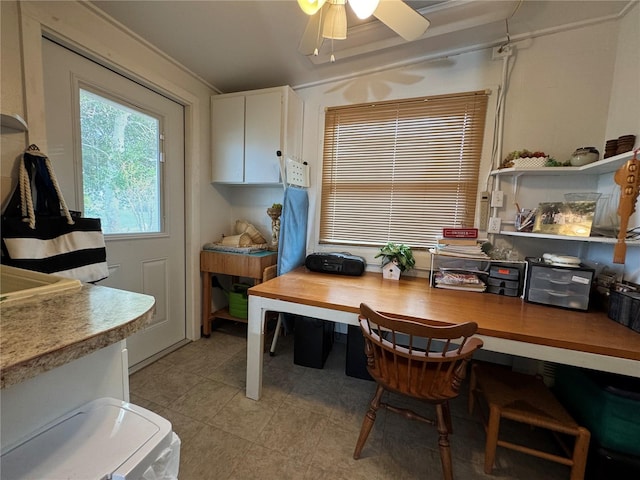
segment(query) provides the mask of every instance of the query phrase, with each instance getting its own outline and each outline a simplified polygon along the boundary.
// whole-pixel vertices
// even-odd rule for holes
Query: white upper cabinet
[[[244,96],[234,96],[219,95],[212,98],[211,106],[212,150],[212,182],[223,182],[242,183],[244,179],[244,144],[245,100]]]
[[[212,182],[231,184],[277,184],[281,182],[279,157],[276,152],[281,151],[284,158],[300,159],[301,150],[303,103],[289,86],[280,87],[212,96],[211,103],[212,152]]]

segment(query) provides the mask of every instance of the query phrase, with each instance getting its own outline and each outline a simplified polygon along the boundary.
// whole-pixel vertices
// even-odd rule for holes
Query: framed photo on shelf
[[[583,237],[589,237],[595,213],[596,205],[597,201],[577,201],[575,202],[556,202],[540,203],[538,208],[533,231],[535,233]]]

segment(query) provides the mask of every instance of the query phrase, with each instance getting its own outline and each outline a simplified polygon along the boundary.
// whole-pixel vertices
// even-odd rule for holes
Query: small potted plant
[[[278,203],[273,203],[271,207],[267,209],[268,214],[278,214],[278,217],[281,213],[282,209],[282,204]]]
[[[415,260],[411,248],[404,244],[398,244],[390,242],[380,248],[380,252],[374,258],[383,257],[382,263],[383,277],[391,279],[399,279],[400,273],[412,269],[415,265]]]

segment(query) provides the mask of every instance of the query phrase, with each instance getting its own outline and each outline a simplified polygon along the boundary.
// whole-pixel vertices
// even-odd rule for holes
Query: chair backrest
[[[365,341],[365,350],[368,370],[373,378],[387,389],[425,400],[437,402],[456,397],[461,383],[466,373],[466,365],[475,351],[483,346],[482,340],[472,337],[478,328],[475,322],[441,326],[427,320],[421,322],[385,315],[375,311],[366,304],[361,304],[359,322]]]

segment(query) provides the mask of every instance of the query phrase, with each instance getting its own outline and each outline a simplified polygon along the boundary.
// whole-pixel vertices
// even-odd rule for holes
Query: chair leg
[[[375,394],[370,403],[369,408],[364,417],[359,436],[356,445],[353,456],[356,460],[360,458],[361,452],[374,424],[376,417],[376,413],[380,406],[380,401],[385,388],[378,384]]]
[[[445,403],[441,403],[443,412],[445,424],[447,429],[448,434],[452,434],[454,433],[453,428],[451,417],[450,405],[448,401],[443,402]]]
[[[579,434],[576,439],[574,447],[572,461],[573,459],[573,464],[570,476],[570,480],[582,480],[584,477],[590,439],[590,432],[586,429],[582,427],[579,427]]]
[[[450,444],[448,437],[448,433],[445,409],[442,404],[436,404],[437,427],[439,435],[439,440],[438,442],[443,474],[443,478],[446,480],[453,480],[453,471]]]
[[[486,431],[485,458],[485,462],[484,469],[485,473],[490,474],[493,468],[495,459],[497,446],[501,413],[500,408],[494,405],[490,405],[489,419]]]
[[[275,329],[275,330],[270,349],[270,356],[274,356],[278,340],[282,326],[282,318],[283,314],[279,312],[278,317],[277,323]]]

